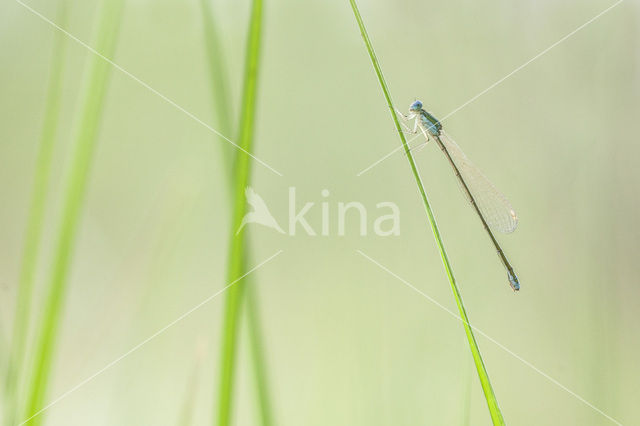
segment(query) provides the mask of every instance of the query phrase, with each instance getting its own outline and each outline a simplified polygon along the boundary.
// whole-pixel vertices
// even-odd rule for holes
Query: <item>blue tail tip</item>
[[[520,290],[520,286],[519,281],[516,275],[510,271],[508,271],[508,277],[511,288],[515,291],[519,291]]]

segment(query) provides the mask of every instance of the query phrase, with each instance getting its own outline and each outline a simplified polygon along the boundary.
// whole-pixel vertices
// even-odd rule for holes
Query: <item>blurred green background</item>
[[[347,1],[337,2],[266,1],[255,154],[283,174],[281,178],[254,161],[252,184],[284,228],[288,219],[288,187],[295,187],[298,203],[315,202],[307,220],[319,232],[322,200],[330,202],[330,236],[285,235],[251,224],[252,266],[281,249],[285,252],[255,273],[275,416],[277,425],[462,425],[468,407],[472,425],[488,425],[490,420],[460,322],[357,253],[361,250],[453,312],[456,308],[406,159],[400,152],[358,177],[358,173],[398,146],[399,141]],[[521,280],[522,291],[514,295],[488,239],[457,186],[448,165],[435,145],[422,150],[417,157],[473,325],[558,382],[623,424],[639,424],[640,368],[637,361],[640,339],[638,328],[640,232],[638,228],[640,173],[636,130],[640,104],[640,7],[627,0],[447,119],[444,126],[469,156],[510,199],[521,219],[516,233],[499,237]],[[225,285],[230,209],[221,142],[213,133],[119,71],[113,69],[76,246],[49,400],[56,398]],[[437,117],[444,116],[611,5],[613,1],[456,1],[361,1],[360,7],[397,106],[403,110],[417,97]],[[46,411],[46,425],[175,425],[193,388],[194,424],[211,424],[224,297],[218,297]],[[7,353],[36,154],[42,125],[54,28],[13,0],[0,4],[0,351]],[[114,62],[217,129],[207,71],[200,1],[127,0]],[[477,336],[506,423],[517,425],[605,425],[614,423],[486,338]],[[85,66],[91,52],[67,38],[61,115],[36,285],[39,291],[46,282]],[[212,7],[223,40],[236,118],[243,68],[248,2],[214,1]],[[378,202],[394,201],[401,209],[400,237],[359,236],[357,220],[348,221],[347,236],[337,236],[337,202],[359,201],[368,208],[370,232]],[[254,389],[243,337],[234,418],[237,425],[257,425]],[[72,1],[66,30],[92,46],[100,1]],[[32,0],[28,4],[52,20],[56,15],[57,1]]]

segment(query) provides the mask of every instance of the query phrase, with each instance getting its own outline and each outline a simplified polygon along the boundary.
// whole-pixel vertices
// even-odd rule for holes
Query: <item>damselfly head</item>
[[[423,107],[423,105],[421,101],[417,100],[411,104],[409,110],[413,113],[417,113],[421,111]]]

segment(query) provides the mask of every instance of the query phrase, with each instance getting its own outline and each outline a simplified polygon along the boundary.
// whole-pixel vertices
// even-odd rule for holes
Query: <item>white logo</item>
[[[280,233],[284,234],[285,233],[278,224],[275,219],[271,214],[265,202],[251,187],[246,187],[245,194],[247,202],[254,210],[246,214],[243,218],[240,226],[236,234],[237,236],[247,223],[257,223],[276,230]]]
[[[346,203],[342,202],[333,203],[328,199],[330,195],[329,190],[325,189],[320,192],[323,199],[319,204],[320,208],[321,230],[320,235],[328,236],[337,231],[337,236],[345,236],[349,216],[350,228],[355,225],[353,221],[358,220],[359,236],[367,236],[370,228],[372,227],[375,235],[383,237],[400,235],[400,214],[398,206],[392,202],[380,202],[375,205],[378,215],[372,225],[368,220],[368,212],[364,204],[354,201]],[[265,202],[251,187],[247,187],[245,191],[246,201],[253,210],[245,214],[236,233],[237,236],[248,223],[256,223],[275,230],[282,234],[287,234],[295,237],[298,224],[310,236],[318,235],[305,216],[312,210],[311,216],[317,217],[317,210],[313,210],[317,202],[306,202],[299,209],[296,202],[296,187],[289,187],[289,208],[288,233],[282,229],[270,212]]]

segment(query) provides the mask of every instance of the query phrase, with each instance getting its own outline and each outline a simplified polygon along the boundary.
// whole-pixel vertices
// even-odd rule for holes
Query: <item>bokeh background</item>
[[[285,235],[251,224],[252,265],[280,250],[284,252],[254,274],[277,425],[489,425],[490,420],[462,327],[456,319],[356,252],[361,250],[453,312],[456,307],[405,157],[399,152],[362,175],[357,174],[396,147],[399,142],[347,1],[266,1],[255,154],[285,175],[281,177],[254,162],[252,183],[283,227],[287,224],[289,187],[295,187],[298,202],[316,202],[307,219],[319,232],[322,200],[330,203],[330,236]],[[640,148],[636,137],[640,104],[640,10],[637,3],[627,0],[447,119],[444,125],[471,158],[510,199],[521,219],[516,233],[498,237],[521,278],[522,291],[515,295],[480,223],[467,205],[444,158],[434,145],[419,152],[418,162],[473,324],[500,344],[622,424],[640,424],[637,403],[640,397],[638,307]],[[49,400],[57,397],[225,285],[225,274],[231,210],[221,139],[120,71],[113,69],[77,241]],[[418,97],[435,116],[444,116],[611,5],[613,1],[400,1],[360,1],[361,10],[397,106],[403,110]],[[193,425],[212,424],[224,298],[219,296],[46,411],[47,425],[177,425],[186,400],[193,402]],[[54,28],[13,0],[0,4],[0,349],[7,354],[37,148],[42,126]],[[207,69],[200,1],[127,0],[115,62],[216,129]],[[506,423],[516,425],[605,425],[614,423],[488,339],[477,336]],[[82,83],[91,52],[68,38],[66,47],[62,108],[36,285],[40,301],[47,281]],[[211,4],[222,38],[233,103],[232,116],[238,118],[249,3],[217,0]],[[356,218],[347,223],[347,236],[337,236],[337,203],[357,201],[368,207],[370,232],[379,202],[395,202],[401,209],[401,235],[393,237],[359,236]],[[257,425],[253,380],[245,336],[241,339],[234,425]],[[72,1],[66,30],[92,46],[100,1]],[[57,1],[32,0],[27,4],[54,20]]]

